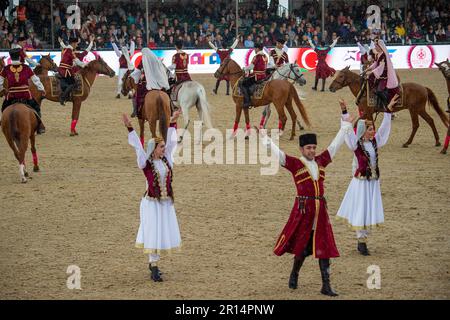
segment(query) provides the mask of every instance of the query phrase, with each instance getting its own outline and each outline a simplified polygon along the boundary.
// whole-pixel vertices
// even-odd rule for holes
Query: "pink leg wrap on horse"
[[[75,131],[75,128],[77,124],[77,120],[72,120],[71,125],[71,131]]]
[[[450,136],[447,136],[445,140],[444,147],[446,150],[448,148],[450,141]]]
[[[143,147],[144,145],[144,141],[145,143],[144,139],[143,135],[142,137],[141,135],[140,140]]]
[[[265,117],[264,114],[261,118],[260,125],[260,129],[263,128],[265,121]]]
[[[233,128],[233,133],[237,131],[236,130],[238,129],[238,124],[239,123],[235,122]]]
[[[250,123],[246,123],[246,131],[249,131],[250,129]]]
[[[38,157],[37,153],[33,153],[32,151],[33,164],[36,166],[38,165]]]
[[[281,130],[282,128],[282,123],[279,119],[278,129]]]

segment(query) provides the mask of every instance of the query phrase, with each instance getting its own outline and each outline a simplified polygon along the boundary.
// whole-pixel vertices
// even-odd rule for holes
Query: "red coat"
[[[58,68],[58,70],[59,74],[63,77],[70,77],[74,75],[73,66],[74,60],[77,58],[74,52],[71,48],[66,48],[62,51],[62,55],[60,64]]]
[[[232,48],[228,49],[219,49],[215,52],[219,55],[220,60],[220,64],[221,63],[226,59],[230,57],[233,50]],[[229,81],[229,75],[224,75],[220,77],[219,80],[224,80]]]
[[[287,63],[289,63],[289,59],[287,53],[283,51],[281,55],[280,56],[278,55],[276,50],[274,49],[273,48],[270,52],[270,55],[273,59],[277,67],[279,67]]]
[[[313,236],[313,257],[323,259],[338,257],[339,253],[337,249],[327,211],[326,200],[305,199],[305,207],[304,212],[300,213],[298,206],[298,198],[296,198],[288,221],[278,239],[275,246],[274,251],[276,255],[280,256],[287,252],[297,255],[301,254],[307,246],[315,220],[316,226]],[[319,155],[315,157],[319,170],[319,180],[315,181],[310,175],[306,165],[299,159],[286,155],[286,163],[284,167],[292,173],[297,190],[297,196],[307,196],[316,197],[324,195],[325,167],[331,162],[330,153],[326,150]]]
[[[189,57],[186,53],[182,52],[177,52],[174,56],[173,55],[172,62],[176,67],[175,71],[176,75],[176,81],[179,82],[191,80],[191,78],[188,72],[188,61]]]
[[[34,74],[32,70],[28,65],[22,64],[16,65],[8,65],[1,71],[0,75],[7,80],[8,84],[8,92],[5,100],[16,99],[23,99],[28,100],[33,98],[29,89],[29,80]]]
[[[251,63],[253,64],[253,71],[250,75],[250,77],[255,77],[256,82],[257,81],[262,80],[266,78],[266,71],[268,59],[265,54],[256,54],[253,58]]]
[[[329,77],[334,75],[336,71],[332,68],[327,65],[326,60],[328,53],[331,49],[332,48],[328,47],[325,49],[320,49],[316,48],[315,51],[317,53],[318,61],[316,68],[316,78],[321,79],[325,79]]]
[[[77,58],[81,61],[83,61],[84,57],[89,53],[88,51],[84,51],[82,52],[76,52],[75,54]],[[72,67],[72,71],[74,75],[75,74],[79,72],[80,71],[80,67],[79,67],[76,65]]]

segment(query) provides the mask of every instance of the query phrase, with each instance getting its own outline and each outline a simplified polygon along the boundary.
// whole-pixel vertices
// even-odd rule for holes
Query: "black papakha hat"
[[[313,133],[308,133],[299,136],[299,143],[300,147],[304,147],[306,145],[312,144],[316,144],[317,146],[317,135]]]
[[[20,55],[21,49],[19,48],[15,48],[10,50],[9,49],[9,53],[11,60],[18,61],[20,59]]]

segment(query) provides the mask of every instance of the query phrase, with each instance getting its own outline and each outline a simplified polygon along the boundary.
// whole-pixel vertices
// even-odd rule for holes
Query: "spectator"
[[[252,35],[248,35],[246,41],[245,39],[244,46],[247,48],[254,48],[253,36]]]
[[[426,35],[425,39],[427,43],[435,43],[437,40],[436,35],[434,31],[432,26],[430,26]]]

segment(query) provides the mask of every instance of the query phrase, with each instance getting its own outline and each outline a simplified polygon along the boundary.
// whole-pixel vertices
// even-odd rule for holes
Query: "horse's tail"
[[[199,106],[202,111],[202,120],[208,129],[212,128],[212,122],[210,117],[209,106],[209,105],[206,98],[206,93],[204,87],[200,85],[197,90],[198,96],[198,102]]]
[[[428,101],[439,116],[446,127],[450,126],[449,125],[449,119],[441,108],[435,95],[431,89],[427,87],[426,88],[428,95]]]
[[[292,98],[293,98],[306,125],[309,127],[311,126],[306,110],[300,99],[294,86],[292,84],[290,87],[290,94]]]
[[[156,101],[157,109],[160,115],[159,120],[159,127],[160,133],[162,136],[165,142],[167,142],[167,134],[168,128],[167,124],[166,111],[164,107],[164,104],[162,99],[161,94],[159,94]]]
[[[5,121],[2,128],[5,134],[6,139],[14,154],[17,160],[20,162],[19,148],[20,146],[20,133],[17,129],[16,109],[11,109],[11,111],[9,114],[9,119],[4,118],[2,121]],[[9,108],[13,108],[11,105]],[[6,120],[8,120],[8,123],[6,123]]]

